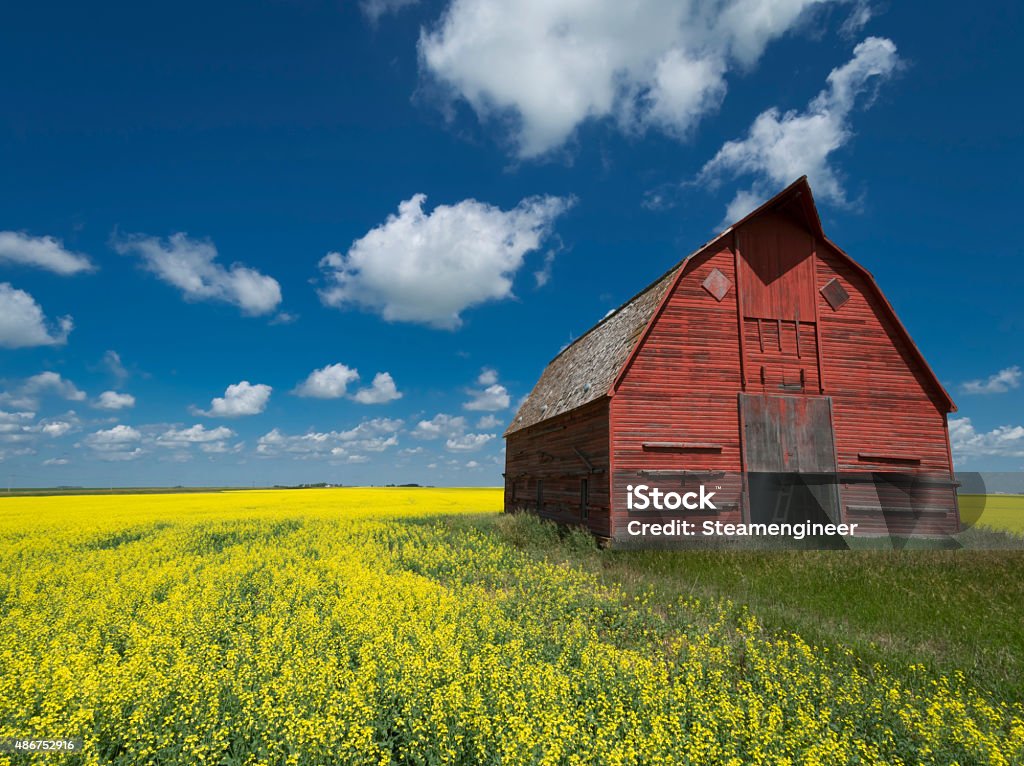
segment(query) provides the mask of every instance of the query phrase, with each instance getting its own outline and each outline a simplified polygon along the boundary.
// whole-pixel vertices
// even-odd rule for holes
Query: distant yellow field
[[[959,495],[959,505],[962,522],[965,527],[977,526],[1020,535],[1024,534],[1024,495],[968,495]]]
[[[82,495],[0,498],[0,530],[49,527],[58,527],[67,533],[122,527],[127,524],[168,522],[183,524],[261,518],[302,516],[319,519],[409,518],[452,513],[500,512],[503,501],[502,489],[496,488],[333,488],[290,490],[238,490],[203,493],[116,495]]]
[[[920,663],[896,675],[881,665],[863,666],[849,649],[813,647],[794,632],[771,633],[748,611],[728,600],[682,596],[655,604],[581,568],[532,556],[511,542],[519,536],[556,534],[538,521],[496,514],[503,497],[498,489],[334,489],[163,495],[0,498],[0,738],[83,737],[82,752],[59,756],[61,764],[400,764],[505,765],[665,764],[1018,763],[1024,759],[1024,707],[995,700],[959,674],[935,676]],[[576,534],[554,544],[585,547],[591,542]],[[36,753],[35,762],[55,762],[54,757]]]

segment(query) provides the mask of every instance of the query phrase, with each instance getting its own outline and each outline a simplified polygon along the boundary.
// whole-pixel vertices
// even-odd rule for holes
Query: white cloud
[[[78,428],[79,421],[73,410],[58,418],[45,418],[33,424],[29,422],[35,417],[35,412],[12,412],[0,411],[0,441],[7,443],[23,443],[34,442],[38,434],[52,438],[58,438]]]
[[[387,372],[381,372],[376,374],[372,382],[371,386],[362,388],[354,394],[353,399],[361,404],[384,404],[398,399],[403,396],[397,389],[392,376]]]
[[[455,435],[459,435],[465,432],[467,426],[465,417],[459,416],[452,416],[442,413],[438,413],[431,420],[420,420],[411,433],[414,438],[429,440]]]
[[[337,363],[317,369],[310,373],[308,377],[293,390],[296,395],[304,397],[327,399],[342,398],[346,393],[347,386],[359,378],[358,371],[343,364]]]
[[[454,98],[464,99],[482,121],[493,120],[510,126],[517,154],[525,158],[541,156],[563,145],[584,121],[610,119],[629,134],[655,127],[675,136],[685,136],[704,115],[718,107],[725,95],[728,70],[753,68],[768,43],[799,26],[809,8],[829,0],[712,0],[698,3],[673,0],[638,0],[626,3],[615,0],[453,0],[434,29],[420,33],[419,50],[421,65]]]
[[[1020,387],[1022,372],[1021,368],[1017,365],[1004,369],[984,380],[976,379],[963,384],[962,389],[966,394],[990,394],[1003,393]]]
[[[133,395],[125,393],[120,393],[110,390],[101,393],[97,399],[94,405],[97,409],[112,410],[116,410],[134,407],[136,400]]]
[[[51,458],[44,460],[42,464],[46,466],[61,466],[69,464],[70,460],[66,458]]]
[[[858,34],[868,23],[875,15],[875,10],[868,0],[854,0],[854,6],[849,14],[840,27],[840,34],[847,38],[851,38]]]
[[[957,459],[976,457],[1010,457],[1017,458],[1024,457],[1024,426],[1003,425],[987,432],[976,432],[970,418],[955,418],[949,421],[949,430],[952,449]]]
[[[504,421],[494,415],[487,415],[482,417],[477,421],[476,426],[477,429],[486,430],[496,428],[503,425]]]
[[[86,399],[86,394],[82,391],[71,381],[62,377],[58,372],[46,371],[30,377],[26,379],[21,389],[24,393],[31,394],[52,393],[70,401],[82,401]]]
[[[15,288],[10,283],[0,283],[0,347],[13,348],[59,345],[66,343],[67,338],[73,327],[73,322],[70,316],[61,317],[54,324],[48,321],[39,305],[29,293]]]
[[[210,442],[204,442],[199,444],[199,449],[203,452],[209,454],[222,454],[241,451],[245,443],[240,442],[230,446],[224,441],[212,441]]]
[[[462,405],[466,410],[477,411],[497,411],[507,409],[510,404],[510,397],[506,388],[499,384],[494,384],[480,391],[471,392],[472,396],[471,400]]]
[[[572,200],[553,197],[531,197],[508,211],[469,198],[454,205],[440,205],[427,214],[422,210],[426,195],[418,194],[400,204],[398,213],[353,243],[346,254],[331,252],[319,262],[327,284],[318,292],[325,305],[336,307],[352,305],[379,313],[385,320],[423,323],[437,328],[454,329],[462,324],[461,311],[487,301],[511,297],[513,279],[526,254],[537,249],[549,234],[553,221],[571,206]]]
[[[212,241],[191,239],[184,233],[179,232],[164,240],[143,235],[131,235],[115,238],[113,245],[120,254],[136,254],[142,258],[147,269],[164,281],[180,289],[187,299],[219,301],[235,305],[248,315],[261,315],[273,312],[282,301],[280,286],[276,280],[240,263],[235,263],[226,268],[217,262],[218,252]]]
[[[417,4],[420,0],[361,0],[360,7],[363,13],[370,22],[375,25],[382,16],[399,12],[405,8]]]
[[[141,440],[142,434],[136,429],[131,426],[119,424],[109,429],[96,431],[86,438],[86,443],[95,448],[137,442]]]
[[[263,412],[269,400],[272,390],[271,386],[263,384],[252,384],[244,380],[236,384],[229,385],[226,389],[223,397],[217,397],[212,400],[210,409],[206,411],[193,408],[194,413],[209,417],[234,417],[255,415]]]
[[[188,428],[180,429],[170,428],[155,438],[156,446],[174,449],[183,449],[193,444],[203,445],[220,444],[236,435],[234,431],[224,426],[213,428],[207,428],[201,424],[196,424]],[[219,448],[213,451],[221,451]]]
[[[37,428],[38,432],[46,436],[53,438],[57,438],[66,434],[71,431],[74,427],[70,422],[59,420],[50,420],[40,424]]]
[[[333,399],[346,397],[363,404],[382,404],[401,398],[402,394],[398,391],[392,376],[387,372],[377,372],[370,386],[361,388],[352,395],[347,394],[348,385],[360,379],[358,371],[343,364],[337,363],[315,370],[301,383],[292,392],[298,396],[325,399]]]
[[[479,450],[489,442],[496,437],[494,434],[475,433],[469,433],[461,436],[457,436],[447,439],[446,443],[446,447],[449,451],[458,452],[467,452]]]
[[[268,457],[286,455],[304,459],[315,458],[343,459],[362,452],[382,452],[398,443],[398,431],[402,425],[402,420],[379,418],[365,421],[347,431],[309,432],[297,435],[288,435],[276,428],[258,438],[256,450],[259,455]]]
[[[20,424],[33,419],[36,413],[28,411],[16,412],[9,412],[0,410],[0,428],[10,425],[16,425],[20,428]]]
[[[544,286],[550,281],[553,267],[557,251],[553,249],[545,253],[544,259],[541,268],[534,272],[535,283],[538,288]]]
[[[124,365],[118,352],[111,350],[107,350],[102,359],[102,363],[116,380],[119,384],[124,382],[129,377],[129,373]]]
[[[827,86],[800,112],[793,110],[782,113],[776,106],[764,111],[755,119],[745,138],[726,142],[700,172],[697,180],[713,184],[728,176],[754,176],[753,186],[736,194],[728,209],[725,223],[731,223],[744,215],[769,195],[771,190],[806,174],[818,196],[838,204],[846,204],[846,196],[836,172],[829,163],[829,156],[851,139],[850,115],[860,94],[894,74],[901,64],[894,44],[886,38],[869,37],[855,47],[853,58],[842,66],[832,70],[827,79]]]
[[[41,268],[62,275],[70,275],[91,270],[95,268],[89,259],[84,255],[66,250],[59,239],[49,236],[34,237],[21,232],[0,231],[0,263],[4,262]]]
[[[362,422],[354,428],[340,433],[339,437],[342,442],[347,444],[349,448],[357,448],[362,451],[380,452],[391,446],[397,445],[397,431],[403,426],[403,421],[398,419],[380,418],[375,418]]]
[[[142,439],[142,433],[130,426],[119,424],[109,429],[96,431],[85,438],[82,442],[101,459],[111,461],[128,461],[136,459],[144,454],[144,450],[137,445]]]
[[[510,396],[506,388],[498,382],[498,374],[494,369],[484,367],[476,381],[478,385],[484,386],[484,389],[466,389],[472,398],[463,404],[465,410],[492,412],[507,409],[510,404]]]

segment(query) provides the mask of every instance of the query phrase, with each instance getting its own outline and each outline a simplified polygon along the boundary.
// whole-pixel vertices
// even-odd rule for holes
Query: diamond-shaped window
[[[721,302],[728,292],[732,284],[728,278],[718,269],[714,268],[707,277],[702,284],[703,288],[714,297],[717,301]]]
[[[835,312],[844,305],[850,298],[849,294],[837,278],[833,278],[820,289],[820,291]]]

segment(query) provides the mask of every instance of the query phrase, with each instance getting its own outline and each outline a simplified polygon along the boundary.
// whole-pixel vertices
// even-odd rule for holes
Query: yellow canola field
[[[959,496],[959,505],[962,522],[965,527],[976,526],[1017,535],[1024,535],[1024,495],[976,495],[964,494]]]
[[[0,499],[0,738],[82,736],[86,747],[75,756],[34,755],[35,762],[145,764],[806,764],[861,763],[1008,764],[1024,762],[1024,709],[989,700],[960,678],[931,678],[922,667],[899,681],[880,666],[862,667],[850,654],[812,647],[796,635],[771,635],[750,615],[732,603],[686,599],[657,608],[570,566],[537,561],[495,531],[507,517],[469,518],[501,507],[500,490],[346,489],[88,497]]]

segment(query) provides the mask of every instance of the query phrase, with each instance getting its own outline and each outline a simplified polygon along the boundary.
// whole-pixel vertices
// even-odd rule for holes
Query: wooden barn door
[[[736,259],[744,377],[744,389],[748,391],[779,392],[822,393],[819,340],[816,310],[816,259],[814,238],[808,231],[782,215],[767,213],[744,225],[736,234],[737,255]]]
[[[741,420],[743,428],[744,464],[748,482],[748,515],[751,521],[801,521],[836,522],[840,521],[834,440],[830,397],[790,396],[740,393],[739,398]]]

